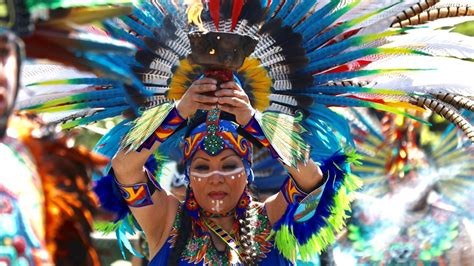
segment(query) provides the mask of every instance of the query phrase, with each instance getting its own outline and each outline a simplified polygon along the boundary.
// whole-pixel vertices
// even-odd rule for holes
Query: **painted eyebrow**
[[[237,156],[235,157],[239,157],[235,154],[231,154],[221,159],[221,161],[222,161],[230,157]]]
[[[197,157],[192,160],[194,161],[200,159],[204,160],[209,162],[210,160],[203,157]]]

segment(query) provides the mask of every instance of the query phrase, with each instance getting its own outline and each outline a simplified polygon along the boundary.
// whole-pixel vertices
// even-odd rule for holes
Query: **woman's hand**
[[[214,94],[218,97],[218,105],[217,107],[221,110],[235,115],[237,121],[241,126],[245,126],[249,122],[253,115],[255,111],[251,105],[248,97],[244,90],[234,81],[224,83],[220,85],[221,89]]]
[[[187,119],[196,113],[197,110],[211,110],[217,107],[218,101],[218,97],[209,95],[214,93],[217,89],[217,81],[213,79],[208,78],[204,78],[194,81],[192,84],[186,91],[181,100],[177,103],[176,107],[179,113],[183,118]]]

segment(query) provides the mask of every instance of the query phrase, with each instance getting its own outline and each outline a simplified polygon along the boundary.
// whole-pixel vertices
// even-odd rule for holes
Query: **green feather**
[[[256,118],[261,126],[265,135],[269,140],[275,150],[281,158],[283,163],[290,166],[296,167],[297,163],[300,162],[306,163],[308,159],[310,149],[303,139],[301,135],[307,131],[301,126],[302,115],[292,116],[276,112],[268,111],[256,116]]]
[[[175,103],[164,103],[158,106],[151,109],[145,111],[142,115],[132,122],[133,126],[122,141],[120,149],[128,149],[128,151],[135,150],[139,148],[156,130],[162,123],[166,117],[173,108]]]

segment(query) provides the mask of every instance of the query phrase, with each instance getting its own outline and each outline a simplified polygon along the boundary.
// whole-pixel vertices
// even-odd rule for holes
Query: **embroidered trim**
[[[158,182],[156,182],[151,174],[147,169],[146,171],[147,179],[147,183],[139,183],[131,185],[124,185],[120,183],[115,179],[116,184],[117,184],[121,194],[128,206],[136,208],[141,207],[148,206],[153,204],[152,196],[156,190],[161,191],[162,189]]]
[[[308,194],[301,189],[300,189],[291,175],[289,175],[282,186],[281,186],[280,190],[288,204],[293,204],[301,202]]]
[[[155,143],[158,142],[162,143],[175,132],[177,128],[181,126],[186,120],[179,113],[175,106],[170,112],[159,127],[155,131],[137,150],[139,152],[144,148],[150,150]]]
[[[213,213],[206,211],[202,211],[201,214],[203,217],[210,218],[218,218],[234,216],[236,214],[236,210],[234,209],[228,212],[223,214],[219,214]]]

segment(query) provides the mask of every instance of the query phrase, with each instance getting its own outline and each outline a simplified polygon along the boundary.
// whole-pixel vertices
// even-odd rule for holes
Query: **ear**
[[[249,56],[255,50],[257,43],[258,45],[258,40],[248,36],[242,36],[242,45],[245,57]]]

